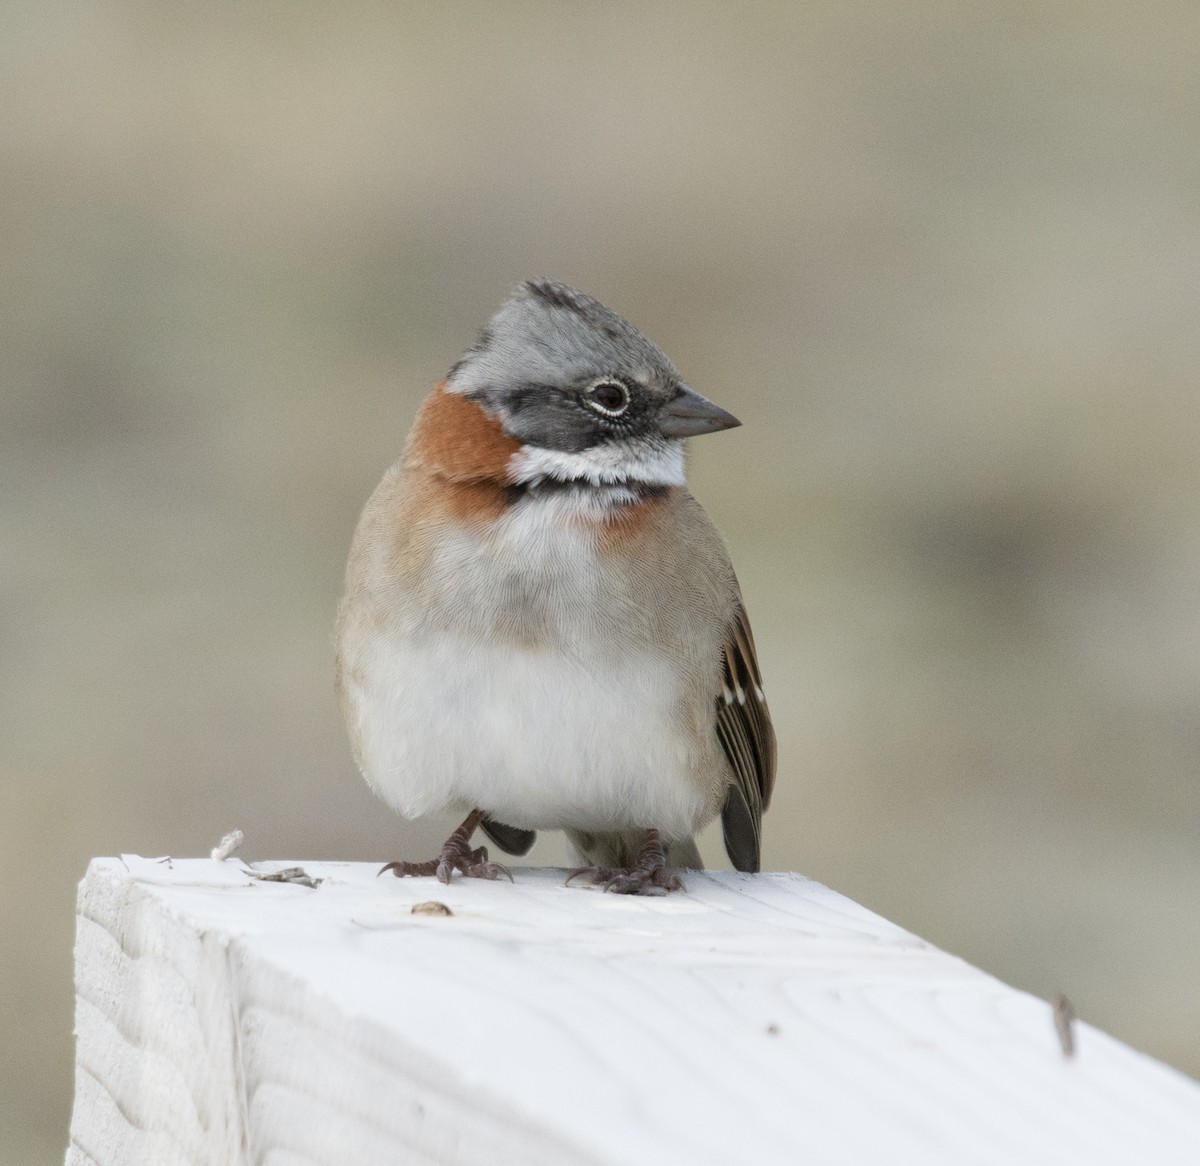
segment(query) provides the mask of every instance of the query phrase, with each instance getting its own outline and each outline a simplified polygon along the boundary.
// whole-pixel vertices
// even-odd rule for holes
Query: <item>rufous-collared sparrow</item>
[[[737,419],[687,387],[660,348],[597,300],[556,282],[539,279],[522,284],[422,405],[402,454],[366,504],[353,541],[336,632],[338,693],[357,762],[371,788],[409,819],[448,809],[469,813],[435,860],[387,864],[396,874],[493,877],[508,872],[469,840],[478,825],[507,853],[527,854],[538,829],[564,829],[593,882],[627,894],[681,886],[671,867],[700,867],[693,835],[720,813],[729,857],[739,871],[759,870],[761,821],[774,781],[775,744],[752,637],[737,581],[720,534],[684,484],[684,440],[735,426]]]

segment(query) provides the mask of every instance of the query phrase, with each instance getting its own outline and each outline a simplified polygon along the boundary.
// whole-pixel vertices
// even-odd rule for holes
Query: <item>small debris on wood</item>
[[[1063,1056],[1069,1059],[1074,1057],[1076,1049],[1073,1030],[1073,1026],[1076,1016],[1074,1008],[1070,1001],[1065,995],[1060,993],[1055,997],[1052,1007],[1053,1022],[1061,1047]]]
[[[234,829],[222,837],[219,843],[211,850],[211,859],[216,862],[224,862],[240,847],[244,840],[244,833],[239,829]]]
[[[412,906],[411,911],[413,915],[436,916],[452,916],[453,912],[447,905],[439,901],[425,901]]]
[[[247,871],[252,877],[261,881],[284,883],[291,885],[298,885],[315,889],[325,880],[312,878],[303,868],[298,866],[285,868],[271,873],[262,873],[252,870]]]

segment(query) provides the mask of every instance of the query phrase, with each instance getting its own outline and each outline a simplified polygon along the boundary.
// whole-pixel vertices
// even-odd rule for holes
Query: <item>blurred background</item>
[[[358,509],[400,448],[416,406],[518,279],[549,274],[600,296],[661,344],[693,385],[742,417],[744,429],[694,444],[691,485],[728,537],[754,623],[783,757],[764,865],[805,872],[1025,989],[1070,995],[1080,1015],[1187,1072],[1200,1075],[1200,408],[1200,8],[1187,3],[794,3],[164,4],[158,2],[0,6],[0,857],[1,1161],[61,1162],[71,1097],[73,891],[92,854],[202,855],[233,825],[248,834],[242,857],[389,860],[439,844],[451,822],[408,825],[381,811],[353,769],[332,695],[330,632]],[[561,863],[561,842],[548,838],[530,858]]]

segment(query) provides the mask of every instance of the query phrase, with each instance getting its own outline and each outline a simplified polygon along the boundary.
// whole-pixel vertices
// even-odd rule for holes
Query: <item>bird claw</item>
[[[437,864],[436,873],[439,880],[446,885],[450,883],[453,871],[457,870],[465,877],[495,880],[502,876],[508,878],[510,882],[515,882],[510,869],[506,865],[488,861],[488,850],[484,845],[472,851],[456,851],[452,854],[447,854],[445,850]]]
[[[393,861],[383,865],[377,873],[377,877],[387,872],[393,873],[397,878],[406,877],[419,877],[432,875],[437,872],[439,861],[435,859],[424,862]]]
[[[378,871],[379,876],[389,871],[397,877],[421,877],[436,876],[441,883],[448,885],[456,869],[465,877],[493,880],[503,876],[515,882],[509,868],[499,863],[489,862],[488,849],[484,846],[471,850],[468,843],[469,831],[464,831],[465,823],[445,843],[438,858],[422,862],[393,861],[386,864]]]
[[[652,888],[659,889],[666,893],[685,889],[682,879],[676,874],[665,868],[658,868],[651,871],[638,870],[610,872],[618,876],[606,882],[605,891],[620,894],[654,894]]]
[[[568,875],[566,883],[582,875],[588,875],[592,886],[602,885],[605,892],[634,895],[640,894],[653,895],[660,892],[667,893],[685,889],[683,881],[673,872],[663,867],[649,869],[638,867],[628,869],[583,867],[573,870]]]
[[[587,867],[577,868],[569,872],[566,883],[582,875],[589,875],[591,886],[603,885],[605,891],[620,894],[663,894],[686,889],[681,878],[666,866],[666,856],[657,832],[651,829],[639,855],[636,865],[631,868],[609,868]]]

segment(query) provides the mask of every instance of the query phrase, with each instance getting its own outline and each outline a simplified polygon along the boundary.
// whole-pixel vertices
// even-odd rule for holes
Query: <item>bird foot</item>
[[[572,870],[566,880],[568,884],[577,877],[588,875],[591,885],[603,885],[605,891],[621,894],[663,894],[685,889],[683,882],[677,874],[667,868],[665,851],[656,830],[650,830],[646,841],[639,854],[637,863],[632,868],[617,868],[583,867]]]
[[[664,868],[652,871],[636,868],[607,868],[585,867],[573,870],[568,874],[567,883],[582,875],[589,875],[591,885],[603,885],[605,891],[621,894],[637,894],[652,895],[685,889],[679,876]]]
[[[511,871],[504,865],[490,861],[486,846],[470,849],[469,840],[481,814],[475,813],[453,833],[443,846],[438,858],[422,862],[393,861],[384,865],[377,874],[391,872],[397,877],[426,877],[434,874],[442,884],[450,884],[453,872],[457,870],[465,877],[493,880],[503,876],[514,882]]]

